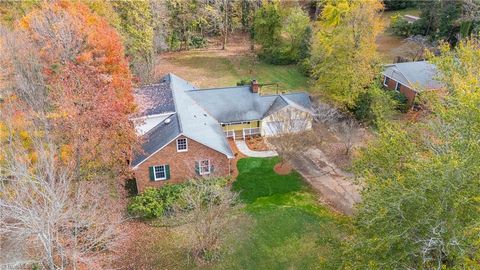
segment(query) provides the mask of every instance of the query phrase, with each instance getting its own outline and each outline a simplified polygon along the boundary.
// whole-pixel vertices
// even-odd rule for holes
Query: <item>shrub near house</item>
[[[128,207],[128,211],[131,215],[145,219],[150,219],[159,218],[163,216],[168,216],[174,214],[176,204],[177,208],[181,204],[181,209],[189,207],[179,200],[181,200],[182,195],[187,187],[193,185],[195,180],[191,180],[191,181],[178,184],[167,184],[159,188],[154,188],[150,187],[146,188],[142,194],[137,196],[133,197]],[[227,186],[228,178],[209,178],[207,179],[202,179],[204,185],[220,187],[222,188]]]

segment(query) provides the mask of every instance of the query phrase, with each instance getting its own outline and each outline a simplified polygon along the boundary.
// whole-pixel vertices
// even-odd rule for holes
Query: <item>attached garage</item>
[[[283,109],[276,112],[268,116],[262,120],[261,125],[261,136],[276,136],[280,134],[291,133],[295,133],[304,131],[312,129],[312,122],[313,118],[310,112],[307,112],[294,107],[288,106]]]

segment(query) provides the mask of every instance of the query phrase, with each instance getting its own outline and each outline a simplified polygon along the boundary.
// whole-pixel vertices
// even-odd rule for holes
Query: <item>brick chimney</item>
[[[260,89],[260,85],[258,84],[257,79],[256,81],[255,79],[251,81],[251,89],[252,93],[259,93]]]

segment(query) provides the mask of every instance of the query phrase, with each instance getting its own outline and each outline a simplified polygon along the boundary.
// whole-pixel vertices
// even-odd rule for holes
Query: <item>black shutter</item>
[[[169,165],[165,165],[165,168],[166,180],[170,179],[170,170]]]
[[[149,171],[150,181],[155,181],[154,168],[155,167],[149,167]]]
[[[199,166],[199,162],[197,161],[195,161],[195,171],[196,175],[200,175],[199,169],[200,171]]]

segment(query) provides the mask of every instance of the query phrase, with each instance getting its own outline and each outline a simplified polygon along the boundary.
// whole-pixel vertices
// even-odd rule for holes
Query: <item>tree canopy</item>
[[[441,80],[446,84],[449,94],[444,101],[437,103],[433,110],[433,115],[424,121],[408,126],[387,125],[383,128],[379,138],[363,151],[355,165],[356,171],[364,186],[362,194],[363,201],[359,206],[356,222],[359,233],[355,248],[359,264],[351,263],[360,268],[366,267],[376,269],[394,268],[413,269],[473,269],[478,267],[479,251],[479,203],[480,187],[479,183],[480,167],[480,114],[478,108],[480,104],[479,85],[480,41],[471,39],[463,41],[452,51],[446,44],[442,48],[442,54],[431,61],[439,67]]]
[[[376,45],[375,41],[377,36],[383,29],[382,21],[379,14],[383,7],[380,1],[356,1],[343,0],[339,1],[327,1],[322,12],[320,22],[320,29],[314,38],[312,48],[313,75],[316,80],[316,89],[342,107],[352,107],[360,94],[365,92],[372,83],[378,72]]]
[[[33,10],[24,17],[14,31],[6,32],[2,41],[3,48],[6,53],[2,60],[6,67],[4,76],[10,81],[11,93],[18,99],[8,99],[17,104],[16,109],[28,118],[34,119],[38,129],[54,134],[56,143],[64,150],[64,156],[74,161],[77,176],[87,177],[100,171],[125,172],[128,166],[127,162],[130,157],[132,144],[136,141],[135,134],[127,116],[135,110],[132,93],[132,79],[119,34],[105,19],[91,12],[88,7],[78,2],[61,2],[44,3],[40,9]],[[38,121],[49,125],[41,127]]]
[[[287,64],[296,63],[308,57],[309,56],[311,31],[309,18],[303,10],[298,6],[288,8],[283,6],[277,1],[273,1],[268,3],[264,3],[256,12],[254,19],[254,23],[253,27],[255,40],[261,45],[261,49],[260,56],[268,62],[276,64]]]

